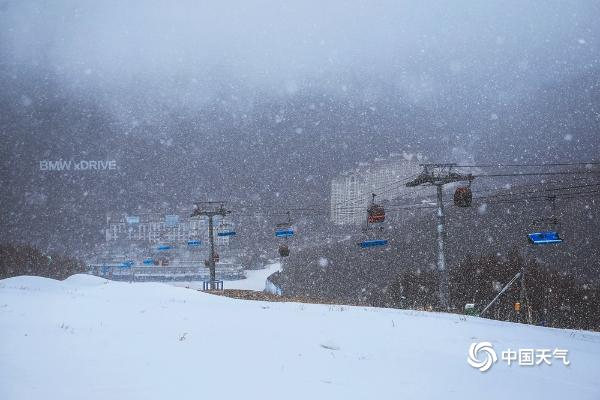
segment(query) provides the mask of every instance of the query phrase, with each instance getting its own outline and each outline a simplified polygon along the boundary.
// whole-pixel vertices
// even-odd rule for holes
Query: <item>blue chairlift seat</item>
[[[234,231],[221,231],[223,232],[218,232],[217,236],[218,235],[220,237],[231,237],[236,235],[236,232]]]
[[[143,260],[143,264],[146,265],[152,265],[154,264],[154,260],[151,258],[146,258]]]
[[[291,237],[294,235],[294,231],[291,229],[278,229],[277,231],[276,229],[275,235],[276,237],[283,238]]]
[[[171,250],[172,248],[172,246],[163,244],[157,246],[157,250],[162,251]]]
[[[188,246],[191,247],[199,247],[201,245],[201,241],[199,240],[188,240],[187,243]]]
[[[377,239],[375,240],[367,240],[360,243],[359,244],[361,248],[365,248],[378,247],[385,246],[388,244],[388,240],[384,239]]]
[[[561,239],[556,231],[545,231],[541,232],[537,232],[528,234],[528,239],[531,243],[536,245],[549,244],[553,244],[562,243],[564,239]]]

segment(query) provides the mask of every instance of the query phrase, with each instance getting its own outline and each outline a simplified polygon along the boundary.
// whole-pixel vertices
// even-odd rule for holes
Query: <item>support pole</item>
[[[217,215],[224,218],[232,212],[224,208],[222,203],[214,208],[211,208],[220,202],[200,202],[196,204],[196,208],[190,217],[208,217],[209,229],[210,255],[207,263],[210,273],[210,289],[214,291],[216,280],[216,268],[214,242],[214,228],[213,217]]]
[[[524,265],[521,272],[521,284],[520,301],[522,309],[526,303],[525,310],[527,318],[527,321],[530,325],[532,322],[532,318],[530,306],[528,299],[526,287],[526,276],[527,264],[527,260],[525,260]]]
[[[482,311],[479,315],[480,317],[484,315],[488,309],[492,306],[503,293],[520,277],[522,277],[522,272],[519,272],[506,284],[498,294]]]
[[[214,244],[213,221],[213,214],[208,216],[209,227],[209,231],[210,253],[209,263],[210,277],[210,289],[214,291],[214,285],[216,278],[216,265],[214,257],[215,254],[214,249]]]
[[[449,310],[450,304],[449,273],[446,266],[444,252],[445,230],[445,221],[443,201],[443,186],[452,182],[467,181],[472,182],[473,178],[472,174],[464,175],[451,171],[455,164],[421,164],[424,171],[413,180],[406,183],[406,187],[414,187],[424,185],[431,185],[436,186],[437,194],[437,267],[440,278],[440,286],[439,295],[442,308]]]
[[[437,266],[440,277],[440,298],[441,304],[444,309],[448,309],[450,304],[449,299],[449,284],[448,271],[445,264],[444,244],[445,238],[445,221],[443,201],[443,184],[436,184],[437,192],[437,245],[438,249]]]

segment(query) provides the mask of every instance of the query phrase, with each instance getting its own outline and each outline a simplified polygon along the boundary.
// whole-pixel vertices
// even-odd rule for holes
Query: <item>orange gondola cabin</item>
[[[290,251],[288,246],[286,245],[280,245],[279,248],[279,253],[280,257],[287,257],[290,255]]]
[[[378,204],[373,203],[368,207],[367,211],[368,215],[368,223],[381,223],[385,221],[385,212],[384,207]]]
[[[454,202],[455,206],[462,207],[470,207],[472,203],[472,192],[470,187],[460,187],[455,190],[454,196]]]

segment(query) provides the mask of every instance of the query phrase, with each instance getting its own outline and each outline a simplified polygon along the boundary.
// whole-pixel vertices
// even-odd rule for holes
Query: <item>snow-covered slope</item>
[[[277,263],[267,264],[264,269],[254,270],[245,270],[246,279],[224,281],[224,289],[240,289],[245,290],[264,291],[267,277],[276,272],[281,270],[281,263]],[[197,289],[202,289],[202,282],[172,282],[173,285],[181,287],[187,287]]]
[[[271,303],[236,300],[158,283],[119,283],[77,274],[63,282],[33,277],[19,277],[0,281],[0,399],[230,399],[486,399],[525,398],[548,399],[600,399],[600,334],[528,326],[453,315],[382,309],[287,303]],[[496,349],[541,348],[561,348],[569,350],[570,367],[559,364],[526,367],[499,362],[483,374],[467,364],[467,349],[473,341],[490,341]]]

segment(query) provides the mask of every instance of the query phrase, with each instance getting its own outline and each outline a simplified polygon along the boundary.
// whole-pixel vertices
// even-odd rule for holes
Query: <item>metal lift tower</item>
[[[419,164],[424,169],[415,179],[405,184],[408,187],[414,187],[424,185],[432,185],[437,187],[437,242],[438,252],[437,267],[440,274],[440,299],[443,308],[449,309],[450,305],[450,301],[448,271],[445,262],[444,250],[445,232],[445,221],[443,201],[443,186],[450,183],[462,181],[472,181],[474,177],[471,175],[462,175],[452,171],[453,167],[457,164],[452,163],[450,164]]]
[[[208,264],[210,271],[210,281],[209,283],[211,291],[215,289],[216,279],[216,268],[214,244],[213,217],[218,216],[224,217],[232,212],[226,209],[225,208],[222,202],[216,202],[199,202],[195,203],[196,207],[190,217],[207,217],[209,222],[209,231],[210,253]]]

